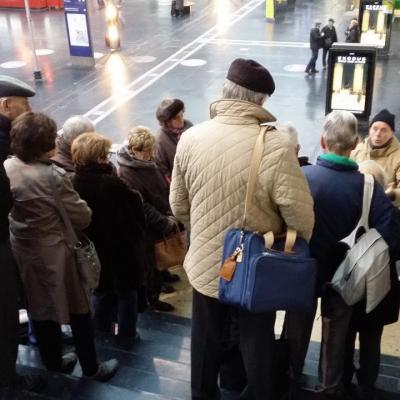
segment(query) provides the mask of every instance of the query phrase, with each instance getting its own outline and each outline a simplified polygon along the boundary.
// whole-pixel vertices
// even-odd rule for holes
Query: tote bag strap
[[[252,204],[254,194],[255,190],[256,182],[258,172],[261,162],[263,154],[264,148],[264,143],[265,133],[268,131],[275,130],[276,128],[270,125],[261,126],[260,132],[257,138],[252,155],[249,171],[246,192],[243,220],[242,221],[242,229],[245,229],[247,222],[247,218],[248,212]]]
[[[57,209],[65,226],[67,234],[68,240],[70,241],[70,245],[75,246],[79,241],[77,236],[73,227],[70,219],[61,200],[59,192],[57,188],[54,168],[55,167],[51,166],[51,171],[49,179]]]

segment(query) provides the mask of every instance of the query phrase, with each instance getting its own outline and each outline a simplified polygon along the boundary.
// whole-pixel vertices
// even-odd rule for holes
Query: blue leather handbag
[[[247,213],[251,203],[255,188],[256,178],[263,152],[265,132],[269,129],[263,127],[257,140],[252,157],[246,193],[244,216],[241,229],[230,228],[225,234],[223,255],[219,286],[219,299],[222,303],[240,307],[254,313],[279,310],[305,312],[310,312],[313,308],[315,301],[315,291],[317,275],[317,261],[310,257],[308,244],[303,238],[298,238],[295,230],[288,228],[285,240],[279,240],[274,244],[275,239],[273,233],[269,232],[263,236],[258,233],[245,230]]]

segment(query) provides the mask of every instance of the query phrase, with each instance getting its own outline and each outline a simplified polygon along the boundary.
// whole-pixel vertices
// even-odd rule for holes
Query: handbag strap
[[[252,155],[249,171],[246,192],[243,220],[242,221],[242,228],[244,231],[247,221],[247,215],[252,203],[256,182],[258,172],[261,162],[263,154],[264,148],[264,143],[265,133],[268,131],[275,130],[276,128],[269,125],[261,126],[260,132],[257,138]]]
[[[54,168],[55,167],[51,166],[51,172],[49,177],[50,185],[52,189],[54,197],[55,203],[59,212],[66,229],[68,237],[74,247],[79,241],[79,240],[73,227],[70,219],[66,211],[57,188]]]
[[[293,248],[297,238],[297,233],[295,229],[289,228],[287,230],[285,243],[284,250],[285,253],[291,253],[293,252]],[[264,237],[265,247],[268,249],[272,249],[275,239],[274,235],[272,231],[268,231],[263,237]]]

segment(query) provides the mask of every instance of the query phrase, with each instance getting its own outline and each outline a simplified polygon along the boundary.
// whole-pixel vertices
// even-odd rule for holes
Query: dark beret
[[[374,116],[370,123],[371,127],[373,123],[378,122],[383,122],[390,126],[392,131],[395,131],[395,115],[391,113],[386,109],[384,109]]]
[[[246,60],[247,59],[238,58],[233,61],[230,67],[227,75],[227,79],[243,87],[256,92],[272,95],[275,90],[275,83],[269,71],[256,61],[250,59]]]
[[[156,112],[156,116],[158,120],[160,123],[164,123],[169,121],[174,118],[177,114],[183,110],[184,110],[184,103],[182,100],[178,99],[166,99],[161,102],[161,103]]]
[[[0,97],[31,97],[35,95],[35,92],[33,88],[24,82],[20,80],[10,76],[4,75],[0,75]]]

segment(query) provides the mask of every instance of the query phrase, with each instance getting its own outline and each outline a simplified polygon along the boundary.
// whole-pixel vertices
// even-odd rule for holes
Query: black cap
[[[329,18],[328,21],[329,22],[335,23],[335,20],[333,18]]]
[[[4,75],[0,75],[0,97],[31,97],[35,95],[35,92],[33,88],[24,82],[20,80],[10,76]]]
[[[227,75],[227,79],[243,87],[256,92],[272,95],[275,90],[275,83],[269,71],[256,61],[250,59],[246,60],[247,59],[238,58],[233,61],[230,67]]]
[[[395,132],[395,115],[391,113],[386,109],[382,109],[379,113],[375,115],[371,121],[370,125],[371,127],[374,122],[383,122],[390,126],[393,132],[394,130]]]
[[[159,107],[157,108],[156,115],[157,118],[160,123],[164,123],[169,121],[174,118],[177,114],[183,110],[184,110],[184,103],[182,100],[178,99],[166,99],[161,102],[161,103]]]

